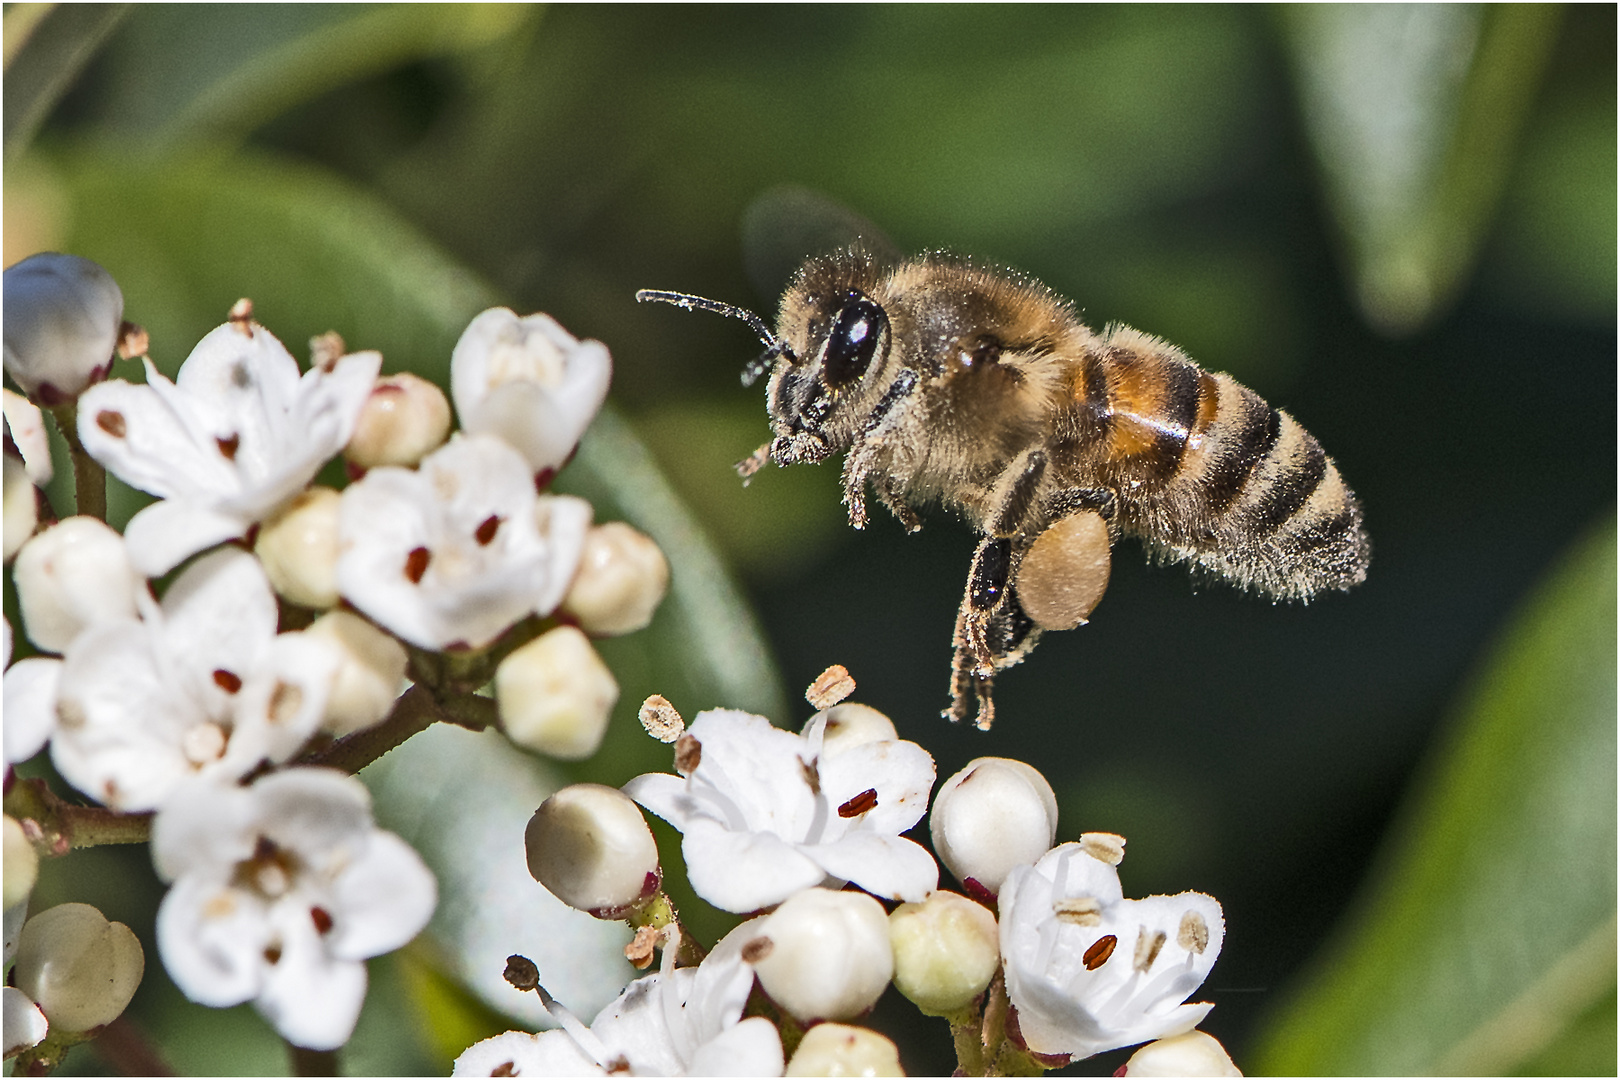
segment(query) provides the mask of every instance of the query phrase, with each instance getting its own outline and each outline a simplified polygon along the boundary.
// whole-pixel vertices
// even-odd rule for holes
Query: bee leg
[[[920,531],[923,527],[920,518],[904,500],[902,485],[890,476],[879,487],[879,496],[883,504],[902,525],[909,534]]]
[[[868,475],[874,471],[880,451],[887,446],[887,436],[893,425],[892,418],[904,415],[895,409],[916,390],[919,380],[916,372],[909,368],[903,368],[868,416],[845,461],[842,480],[850,525],[857,529],[864,529],[868,519],[865,501],[865,486]],[[895,513],[909,531],[916,531],[914,514],[908,520],[906,514]],[[891,511],[896,510],[887,492],[880,492],[880,496]]]
[[[1043,507],[1045,520],[1052,523],[1080,511],[1093,511],[1099,514],[1108,527],[1111,544],[1120,540],[1121,531],[1117,513],[1117,499],[1114,492],[1106,488],[1066,488],[1053,493],[1046,500]]]
[[[992,691],[994,674],[1021,661],[1037,641],[1040,631],[1023,610],[1012,586],[1014,571],[1027,544],[1008,537],[985,537],[976,551],[956,627],[951,688],[952,704],[944,715],[955,722],[967,719],[970,692],[978,703],[976,726],[987,731],[994,719]]]

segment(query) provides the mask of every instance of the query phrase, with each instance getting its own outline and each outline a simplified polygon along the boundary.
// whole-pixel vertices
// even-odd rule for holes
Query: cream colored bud
[[[123,297],[117,284],[105,269],[90,260],[67,254],[42,253],[23,260],[4,271],[4,368],[29,397],[46,406],[58,405],[78,396],[92,382],[106,376],[119,340],[123,316]]]
[[[814,715],[805,725],[805,731],[820,717],[826,716],[822,752],[825,757],[837,754],[867,743],[898,740],[899,736],[891,720],[879,711],[863,704],[846,702],[832,707]]]
[[[895,968],[895,987],[925,1013],[944,1016],[962,1009],[987,988],[1001,961],[997,921],[985,906],[958,894],[942,890],[931,893],[923,902],[902,904],[888,916]]]
[[[378,379],[359,416],[353,437],[344,451],[345,460],[362,469],[391,465],[413,467],[426,455],[444,443],[449,433],[451,420],[449,400],[436,384],[409,373],[401,373]]]
[[[758,935],[770,943],[753,949],[760,956],[754,966],[762,987],[776,1003],[802,1022],[849,1019],[861,1015],[874,1005],[894,974],[886,913],[878,901],[864,893],[812,888],[794,894],[762,922]]]
[[[8,563],[33,533],[38,521],[36,488],[28,477],[25,465],[21,459],[8,453],[4,455],[3,497],[4,501],[3,530],[4,558]]]
[[[1053,846],[1057,822],[1057,802],[1046,779],[1032,766],[1013,759],[986,757],[975,760],[940,786],[930,814],[930,830],[936,854],[964,886],[971,879],[990,894],[997,893],[1008,873],[1016,866],[1033,864]]]
[[[39,860],[37,851],[27,838],[20,823],[7,814],[4,819],[4,852],[3,909],[9,909],[28,898],[37,879]]]
[[[90,623],[119,618],[133,618],[137,615],[136,598],[145,583],[130,564],[122,536],[102,522],[89,516],[76,516],[61,521],[28,541],[18,554],[13,574],[25,628],[30,640],[43,651],[61,653]]]
[[[501,722],[509,738],[519,745],[562,760],[580,760],[593,755],[601,743],[620,688],[581,630],[571,626],[560,626],[544,634],[511,653],[497,668],[494,684]]]
[[[1242,1076],[1220,1042],[1206,1033],[1195,1030],[1179,1035],[1149,1043],[1133,1054],[1120,1075],[1136,1077],[1233,1077]]]
[[[328,699],[322,727],[327,733],[340,737],[376,724],[388,715],[403,688],[407,663],[407,651],[398,641],[359,616],[344,610],[333,610],[318,618],[305,632],[331,641],[339,647],[343,656]]]
[[[604,918],[622,918],[630,907],[655,895],[661,883],[657,847],[639,807],[624,792],[600,784],[584,783],[567,786],[546,799],[531,818],[525,833],[525,850],[530,875],[567,905]]]
[[[657,544],[647,535],[622,522],[611,522],[591,528],[586,537],[578,571],[560,609],[589,634],[607,636],[629,633],[648,626],[669,585],[669,565]]]
[[[786,1067],[785,1076],[846,1077],[904,1076],[896,1045],[886,1037],[870,1029],[834,1023],[822,1023],[809,1028]]]
[[[124,1011],[140,982],[144,969],[144,955],[135,934],[123,923],[109,922],[97,908],[79,902],[55,906],[30,918],[22,930],[14,970],[14,984],[39,1005],[53,1029],[71,1032],[89,1031],[109,1023]]]
[[[278,594],[294,604],[317,609],[332,608],[339,600],[337,581],[339,492],[323,486],[311,486],[261,525],[254,549],[272,586]]]

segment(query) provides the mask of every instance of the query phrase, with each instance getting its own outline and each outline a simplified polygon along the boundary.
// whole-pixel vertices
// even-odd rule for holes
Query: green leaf
[[[1616,538],[1613,518],[1586,538],[1528,601],[1487,662],[1442,745],[1346,931],[1270,1027],[1254,1063],[1256,1071],[1285,1074],[1501,1074],[1592,1046],[1590,1015],[1609,1025],[1601,1072],[1613,1073],[1616,921]]]
[[[1561,16],[1553,5],[1310,5],[1280,9],[1285,44],[1293,64],[1307,130],[1321,168],[1327,200],[1343,234],[1350,271],[1363,313],[1372,324],[1391,334],[1411,333],[1448,307],[1473,266],[1517,154],[1520,131],[1534,101]]]

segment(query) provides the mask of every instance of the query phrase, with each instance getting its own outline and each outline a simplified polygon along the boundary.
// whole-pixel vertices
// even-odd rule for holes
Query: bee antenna
[[[752,386],[759,377],[767,372],[776,356],[785,356],[791,361],[796,359],[788,345],[774,334],[759,316],[748,310],[726,303],[679,292],[645,289],[636,291],[637,302],[665,302],[687,310],[703,310],[744,320],[767,347],[766,352],[748,363],[742,374],[743,385]]]

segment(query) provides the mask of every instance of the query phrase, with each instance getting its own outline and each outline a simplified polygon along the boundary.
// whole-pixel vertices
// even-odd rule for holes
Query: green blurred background
[[[167,372],[241,295],[294,351],[324,329],[441,381],[460,327],[488,302],[547,312],[613,349],[615,410],[559,482],[659,535],[675,566],[676,592],[650,631],[603,645],[624,692],[607,748],[582,767],[536,766],[505,796],[469,765],[434,806],[505,799],[525,818],[533,791],[572,777],[618,782],[668,762],[631,719],[643,696],[663,692],[688,716],[720,703],[768,710],[785,725],[808,715],[798,691],[834,661],[950,774],[979,754],[1025,758],[1046,772],[1061,800],[1060,839],[1099,829],[1128,836],[1127,895],[1201,889],[1226,906],[1228,943],[1202,995],[1218,1004],[1207,1023],[1247,1073],[1615,1072],[1616,31],[1614,7],[933,7],[63,6],[5,7],[5,263],[48,247],[96,257],[112,270]],[[1375,553],[1367,585],[1306,607],[1276,607],[1117,551],[1112,587],[1088,627],[1051,637],[998,683],[998,725],[988,736],[944,723],[951,631],[974,537],[942,513],[912,538],[886,518],[859,535],[844,525],[835,465],[767,470],[744,490],[729,467],[768,436],[762,393],[737,381],[758,346],[740,323],[632,302],[637,287],[679,288],[770,312],[797,258],[857,230],[908,251],[945,248],[1027,271],[1076,301],[1094,326],[1118,320],[1166,338],[1286,408],[1322,440],[1364,502]],[[150,950],[151,910],[161,892],[139,852],[93,852],[51,865],[35,903],[91,898],[149,941],[149,974],[128,1025],[183,1071],[270,1073],[286,1067],[274,1038],[250,1011],[184,1007]],[[457,1049],[506,1023],[456,981],[458,945],[443,931],[373,968],[373,994],[346,1066],[353,1072],[443,1072]],[[950,1072],[948,1033],[890,993],[874,1015],[914,1074]],[[399,778],[372,781],[385,822],[427,847],[459,848],[472,825],[414,811]],[[69,1071],[111,1071],[132,1051],[76,1050]],[[729,923],[690,898],[683,912],[712,938]],[[1069,1071],[1108,1074],[1125,1058],[1116,1052]],[[489,908],[472,884],[456,911]]]

